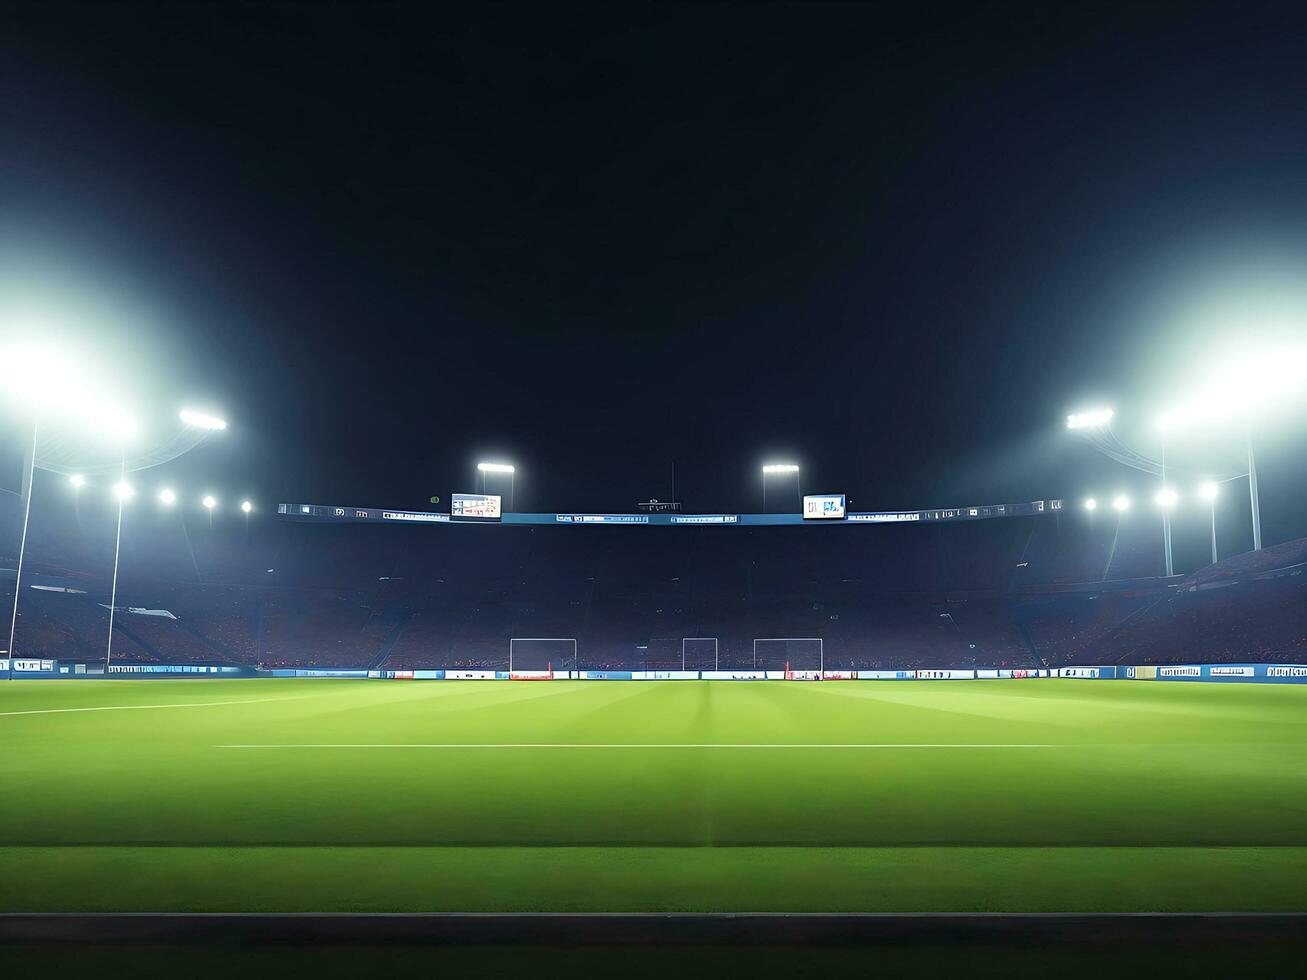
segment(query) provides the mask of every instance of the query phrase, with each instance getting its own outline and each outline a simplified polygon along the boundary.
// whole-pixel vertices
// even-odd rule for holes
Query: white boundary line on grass
[[[297,700],[308,695],[302,696],[201,702],[137,705],[73,707],[0,712],[0,717],[5,717],[59,713],[90,712],[104,711],[207,707]]]
[[[1052,749],[1073,747],[1059,743],[246,743],[214,745],[221,749],[515,749],[703,749],[863,749],[872,750],[895,749]]]

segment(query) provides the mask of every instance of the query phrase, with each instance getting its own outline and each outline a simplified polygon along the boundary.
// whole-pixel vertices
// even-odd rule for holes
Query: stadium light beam
[[[158,498],[160,502],[166,506],[172,506],[176,501],[176,494],[171,488],[163,488],[159,493]]]
[[[767,492],[767,480],[768,476],[786,475],[793,474],[796,481],[796,490],[800,499],[800,509],[802,502],[802,496],[800,480],[800,465],[792,463],[777,462],[764,464],[761,466],[762,480],[763,513],[767,512],[766,498]]]
[[[81,489],[86,483],[85,477],[79,473],[74,473],[69,478],[69,482],[75,490]]]
[[[485,474],[506,474],[510,480],[509,509],[513,510],[515,494],[515,465],[506,463],[483,461],[476,464],[481,483],[481,492],[485,494]]]
[[[241,503],[240,508],[244,514],[249,515],[253,508],[252,501],[246,500]]]
[[[1154,498],[1155,503],[1160,507],[1166,509],[1174,507],[1178,501],[1178,495],[1173,488],[1165,487],[1158,491]]]
[[[124,503],[132,498],[135,493],[134,488],[124,480],[121,480],[113,486],[113,495],[122,503]]]
[[[1095,498],[1090,497],[1085,500],[1083,505],[1085,510],[1093,513],[1097,508],[1098,504]]]
[[[1219,495],[1219,485],[1211,480],[1201,484],[1199,491],[1201,497],[1209,502],[1210,514],[1210,539],[1212,564],[1216,564],[1219,559],[1217,541],[1215,507],[1216,500]]]
[[[182,422],[189,426],[214,431],[221,431],[227,429],[227,422],[223,419],[214,415],[184,408],[180,411],[179,416]]]
[[[1131,501],[1129,497],[1125,495],[1119,495],[1113,499],[1112,504],[1113,509],[1122,514],[1129,509],[1131,505]]]

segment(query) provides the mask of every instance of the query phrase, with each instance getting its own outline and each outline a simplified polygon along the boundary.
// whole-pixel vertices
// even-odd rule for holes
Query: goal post
[[[514,637],[509,640],[508,666],[510,676],[516,671],[552,671],[558,665],[563,664],[565,669],[576,669],[578,664],[578,646],[576,638]]]
[[[762,669],[777,669],[810,671],[815,670],[820,677],[824,672],[824,643],[821,637],[773,637],[769,638],[754,638],[753,643],[753,666],[756,671],[762,663]]]
[[[710,661],[714,671],[719,669],[718,637],[683,637],[681,641],[681,662],[683,671],[688,669],[687,664],[692,663],[697,664],[696,669],[706,669],[705,664]]]

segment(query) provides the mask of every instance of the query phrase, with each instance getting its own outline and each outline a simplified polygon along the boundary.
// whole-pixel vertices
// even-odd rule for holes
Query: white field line
[[[93,712],[106,711],[159,709],[205,707],[286,701],[299,699],[304,696],[217,701],[162,704],[55,708],[0,712],[0,717],[5,717],[59,713]]]
[[[223,749],[439,749],[649,749],[657,750],[692,749],[737,749],[754,750],[777,749],[850,749],[881,750],[904,749],[1050,749],[1072,747],[1058,743],[259,743],[255,744],[221,744],[213,747]]]

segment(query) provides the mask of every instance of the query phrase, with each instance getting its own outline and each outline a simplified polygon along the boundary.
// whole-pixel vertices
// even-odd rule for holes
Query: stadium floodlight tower
[[[476,464],[481,483],[481,492],[485,494],[485,478],[487,474],[508,475],[510,484],[509,503],[509,510],[513,510],[515,494],[515,466],[508,463],[483,461]]]
[[[23,469],[23,516],[8,644],[5,654],[14,657],[16,626],[40,437],[43,422],[70,423],[75,430],[107,435],[124,442],[136,431],[136,423],[119,406],[116,399],[103,391],[71,360],[63,349],[44,345],[17,344],[0,351],[0,365],[3,369],[0,390],[23,413],[30,416],[32,427],[29,456]],[[74,473],[69,480],[75,491],[85,485],[85,478]]]
[[[767,477],[786,475],[794,475],[797,494],[799,498],[800,510],[802,505],[800,466],[794,463],[780,462],[764,463],[761,468],[762,480],[763,513],[767,512],[766,498],[767,492]]]

